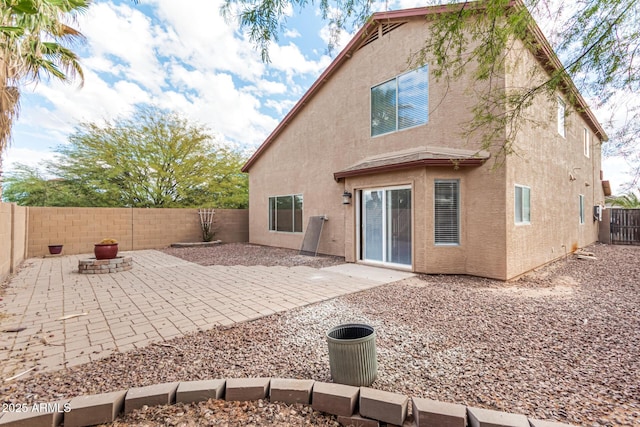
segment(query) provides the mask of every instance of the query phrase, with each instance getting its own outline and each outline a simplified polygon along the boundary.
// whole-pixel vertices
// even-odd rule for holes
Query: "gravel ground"
[[[168,248],[162,250],[164,253],[202,265],[223,265],[230,266],[237,265],[252,266],[256,265],[271,266],[307,266],[315,268],[322,268],[344,263],[344,257],[330,256],[310,256],[300,255],[298,250],[268,247],[259,245],[240,243],[228,243],[210,247]]]
[[[0,393],[7,402],[26,403],[51,401],[80,394],[96,393],[163,382],[230,377],[270,376],[330,380],[325,332],[336,324],[355,321],[368,323],[376,327],[379,369],[375,388],[444,401],[525,414],[532,417],[589,426],[640,425],[640,247],[597,245],[589,248],[598,260],[578,260],[573,257],[554,263],[513,283],[461,276],[421,276],[226,328],[216,328],[138,350],[116,354],[105,360],[56,372],[38,374],[1,385]],[[145,408],[114,423],[118,426],[191,425],[336,425],[334,417],[322,415],[307,408],[265,402],[225,402],[211,401],[198,404]]]

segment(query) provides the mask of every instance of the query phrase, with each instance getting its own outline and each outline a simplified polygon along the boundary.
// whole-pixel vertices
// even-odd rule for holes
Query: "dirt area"
[[[588,248],[595,253],[597,260],[578,260],[571,256],[511,283],[464,276],[424,275],[227,328],[216,328],[126,353],[119,353],[101,361],[56,372],[37,374],[0,385],[0,394],[5,402],[26,403],[54,401],[82,394],[97,393],[164,382],[215,378],[264,376],[302,378],[331,381],[325,332],[339,323],[364,322],[376,328],[379,370],[375,388],[443,401],[524,414],[531,417],[589,426],[640,426],[640,247],[598,245]],[[117,426],[275,425],[337,425],[334,417],[319,414],[305,407],[263,402],[230,402],[210,401],[197,404],[145,408],[115,422]]]
[[[271,266],[307,266],[315,268],[322,268],[344,263],[344,257],[321,255],[315,256],[300,255],[298,250],[271,247],[242,243],[229,243],[208,247],[174,248],[170,247],[162,250],[164,253],[205,266],[212,265],[221,265],[230,266],[237,265],[252,266],[256,265]]]

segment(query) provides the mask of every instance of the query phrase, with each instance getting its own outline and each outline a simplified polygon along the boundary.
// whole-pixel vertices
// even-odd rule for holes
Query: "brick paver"
[[[352,268],[372,268],[350,265],[346,274],[341,273],[339,266],[320,270],[304,266],[292,267],[201,266],[152,250],[127,252],[134,258],[133,270],[109,274],[78,274],[78,261],[91,255],[83,255],[29,259],[22,270],[12,280],[0,302],[0,331],[16,327],[27,328],[19,332],[0,332],[0,376],[6,378],[34,367],[41,371],[54,370],[104,358],[116,351],[127,351],[196,331],[253,319],[297,307],[374,287],[409,276],[409,273],[361,274],[352,274]],[[59,318],[75,314],[81,315],[64,320]]]

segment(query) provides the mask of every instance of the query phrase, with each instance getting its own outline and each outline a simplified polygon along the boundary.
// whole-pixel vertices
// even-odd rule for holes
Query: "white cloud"
[[[50,112],[58,117],[63,117],[62,122],[67,124],[75,122],[96,121],[121,115],[126,114],[132,111],[136,103],[148,102],[152,99],[150,94],[139,87],[136,83],[120,80],[111,85],[90,70],[85,70],[85,84],[83,88],[68,85],[58,82],[52,82],[48,85],[38,85],[34,92],[43,97],[56,107]]]
[[[288,91],[288,87],[284,84],[280,82],[271,81],[267,80],[261,80],[254,86],[248,86],[243,89],[246,92],[254,93],[257,95],[270,95],[283,94]]]
[[[322,56],[318,61],[308,60],[300,50],[299,47],[292,42],[284,46],[278,45],[271,46],[270,54],[272,61],[271,68],[282,71],[286,74],[289,79],[302,74],[308,74],[316,76],[320,74],[329,64],[332,60],[327,56]]]
[[[33,146],[33,141],[38,141],[38,145],[41,146],[43,141],[46,141],[49,147],[57,145],[66,139],[66,135],[72,131],[74,126],[74,121],[70,121],[67,116],[56,111],[37,105],[26,108],[24,107],[17,126],[13,129],[15,141],[13,145],[15,147],[22,146],[21,141],[27,141]]]
[[[265,102],[265,106],[273,109],[281,116],[290,111],[296,103],[296,101],[290,100],[278,101],[269,99]]]
[[[620,195],[622,185],[632,180],[631,179],[631,168],[625,159],[615,156],[607,158],[603,158],[602,163],[602,167],[604,174],[604,180],[609,180],[613,195]]]
[[[300,32],[296,29],[286,29],[284,33],[284,37],[285,37],[293,39],[301,37],[301,36]]]
[[[172,82],[176,86],[183,89],[193,89],[193,94],[189,99],[174,92],[166,93],[161,99],[161,105],[181,112],[194,119],[209,126],[213,130],[221,133],[227,137],[240,142],[252,144],[259,144],[266,134],[277,124],[274,119],[259,112],[260,102],[255,96],[236,88],[232,76],[226,73],[205,72],[198,70],[190,71],[176,63],[172,68]]]
[[[109,58],[115,58],[126,67],[126,76],[122,69],[114,69],[113,73],[117,75],[134,81],[154,93],[159,93],[165,85],[163,72],[155,52],[159,43],[164,37],[162,30],[158,27],[151,24],[150,18],[128,5],[117,5],[102,2],[93,4],[80,22],[81,30],[88,39],[92,55],[102,59]]]
[[[172,0],[150,0],[157,8],[157,13],[163,24],[170,27],[172,36],[167,39],[160,49],[159,54],[163,55],[172,56],[186,62],[199,69],[228,71],[238,75],[245,80],[254,81],[260,78],[265,68],[258,53],[247,39],[236,35],[235,23],[227,22],[220,14],[221,0],[191,0],[188,7],[183,3]]]
[[[55,153],[48,151],[43,151],[25,148],[12,147],[7,150],[4,162],[3,161],[4,177],[13,170],[18,163],[33,167],[37,167],[42,166],[43,162],[53,160]]]
[[[424,0],[400,0],[394,4],[393,9],[405,9],[412,8],[428,6],[426,5]],[[378,10],[381,11],[385,11],[387,8],[383,7]],[[378,3],[379,7],[380,5],[384,6],[384,3]],[[430,4],[435,2],[425,2]]]

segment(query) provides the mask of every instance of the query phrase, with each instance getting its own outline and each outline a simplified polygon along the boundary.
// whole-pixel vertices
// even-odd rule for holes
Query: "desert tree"
[[[200,124],[190,122],[176,113],[152,107],[139,107],[131,117],[113,119],[100,123],[81,123],[68,138],[68,143],[58,147],[56,159],[45,164],[47,175],[52,178],[59,195],[56,199],[48,196],[48,205],[65,206],[161,207],[196,207],[245,208],[248,203],[248,182],[246,174],[241,173],[240,169],[246,157],[238,151],[216,141],[209,130]],[[33,170],[25,169],[26,174],[9,175],[9,187],[7,200],[18,202],[36,200],[25,196],[28,188],[41,192],[43,177],[35,174]],[[23,199],[15,198],[14,194],[21,194]]]

